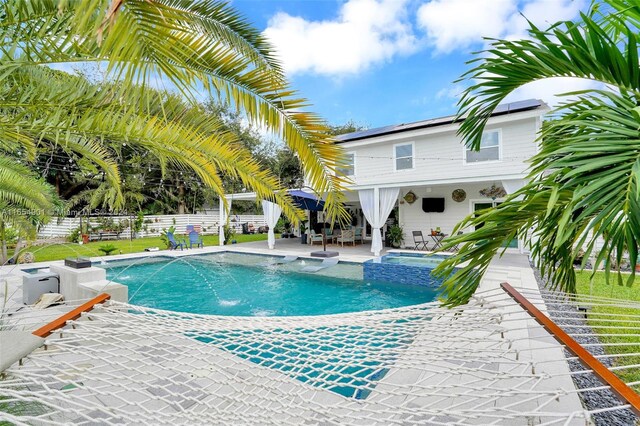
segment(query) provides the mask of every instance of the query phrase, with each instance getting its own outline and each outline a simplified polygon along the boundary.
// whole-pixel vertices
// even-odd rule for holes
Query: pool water
[[[110,263],[101,267],[107,268],[107,278],[128,286],[130,302],[138,305],[188,313],[242,316],[292,316],[319,315],[382,309],[412,305],[434,301],[438,291],[429,287],[363,279],[362,266],[358,264],[340,264],[317,273],[307,273],[300,271],[306,266],[320,264],[314,260],[298,260],[284,265],[270,265],[276,257],[231,253],[190,256],[173,259],[162,257]]]
[[[101,266],[107,269],[107,279],[129,286],[130,303],[161,309],[202,314],[249,316],[319,315],[391,308],[430,302],[436,298],[438,292],[430,287],[386,282],[363,279],[363,265],[342,263],[315,273],[306,273],[301,271],[305,266],[318,265],[320,261],[304,259],[281,265],[272,265],[276,257],[231,253],[188,256],[175,259],[160,256],[143,259],[111,262]],[[411,338],[398,339],[390,343],[388,337],[384,343],[361,338],[361,326],[336,330],[325,344],[303,345],[310,333],[320,333],[316,328],[305,329],[303,320],[298,328],[291,330],[229,330],[213,332],[209,335],[192,335],[194,339],[214,346],[257,364],[280,372],[301,381],[354,399],[365,399],[374,389],[376,384],[388,371],[387,367],[411,342]],[[388,351],[384,366],[376,354],[382,349],[383,344]],[[360,355],[357,363],[345,355],[355,351]],[[260,338],[242,339],[245,333],[257,334]],[[371,330],[372,335],[380,331]]]

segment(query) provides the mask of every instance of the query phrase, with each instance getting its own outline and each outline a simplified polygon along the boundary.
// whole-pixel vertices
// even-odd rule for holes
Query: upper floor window
[[[394,145],[395,170],[413,169],[414,165],[414,143],[408,143],[406,144],[402,144]]]
[[[355,176],[355,153],[347,153],[345,156],[345,161],[341,166],[336,168],[337,174],[344,176]]]
[[[470,150],[469,148],[465,148],[465,159],[466,163],[474,163],[486,161],[495,161],[500,160],[500,130],[492,130],[483,132],[479,151]]]

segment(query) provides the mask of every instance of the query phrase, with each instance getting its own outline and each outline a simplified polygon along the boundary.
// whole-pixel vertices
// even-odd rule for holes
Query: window
[[[347,153],[345,156],[345,163],[340,167],[336,167],[337,174],[343,176],[355,176],[355,153]]]
[[[465,150],[465,159],[466,163],[474,163],[486,161],[495,161],[500,160],[500,130],[494,130],[483,132],[481,141],[480,150],[478,151],[471,150],[467,148]]]
[[[413,153],[414,147],[412,142],[407,144],[394,145],[395,157],[395,170],[400,170],[413,169]]]

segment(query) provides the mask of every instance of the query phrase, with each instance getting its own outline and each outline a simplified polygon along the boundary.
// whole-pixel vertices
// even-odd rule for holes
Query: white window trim
[[[346,177],[355,177],[357,172],[356,169],[356,160],[357,154],[356,156],[356,151],[346,151],[345,154],[347,156],[352,155],[353,157],[353,174],[347,175],[344,176]],[[337,168],[336,170],[336,175],[337,173]]]
[[[398,143],[393,145],[393,166],[394,172],[401,172],[414,170],[416,166],[416,160],[415,141],[410,141],[412,142],[408,142]],[[412,147],[412,157],[411,155],[412,162],[412,167],[405,169],[397,169],[397,160],[398,158],[396,155],[397,150],[395,149],[399,146],[405,146],[410,144]],[[398,157],[400,158],[409,158],[407,157]]]
[[[502,128],[497,128],[499,129],[494,129],[486,130],[482,133],[489,132],[498,132],[498,160],[492,160],[473,162],[467,162],[466,158],[467,150],[467,146],[464,144],[462,144],[463,148],[463,165],[469,165],[473,166],[475,165],[490,164],[495,163],[502,162],[503,158],[503,147]]]

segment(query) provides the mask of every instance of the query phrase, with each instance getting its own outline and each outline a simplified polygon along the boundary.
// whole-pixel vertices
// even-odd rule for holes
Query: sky
[[[471,67],[466,62],[475,57],[472,53],[487,46],[483,37],[526,38],[527,23],[524,17],[541,27],[546,27],[557,21],[575,19],[590,6],[588,0],[234,0],[231,4],[271,41],[293,87],[312,103],[312,109],[333,124],[343,124],[351,120],[368,128],[404,123],[455,114],[458,96],[469,82],[453,82]],[[555,94],[592,87],[591,82],[570,78],[563,78],[537,82],[523,88],[509,97],[509,101],[538,97],[553,106],[560,100]]]

